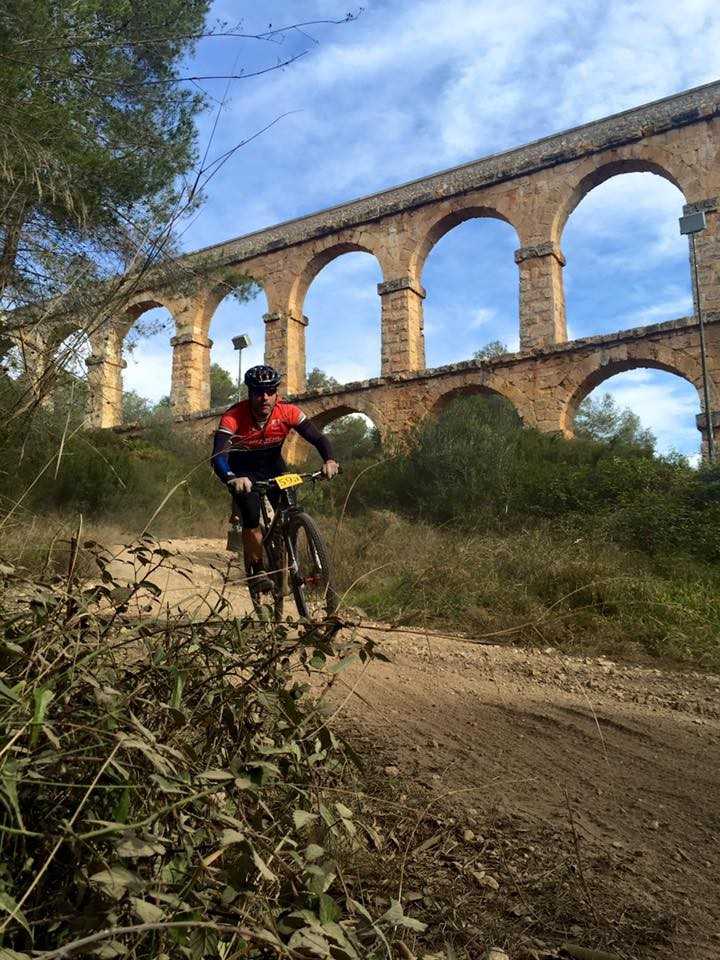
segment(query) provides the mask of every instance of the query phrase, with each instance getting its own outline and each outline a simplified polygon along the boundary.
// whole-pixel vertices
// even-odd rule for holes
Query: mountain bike
[[[266,481],[255,481],[253,486],[261,495],[261,524],[266,572],[273,585],[272,602],[275,618],[282,618],[285,597],[292,593],[299,616],[308,620],[323,619],[334,614],[339,603],[328,552],[316,523],[297,503],[294,490],[306,481],[315,482],[323,478],[322,470],[307,474],[287,473]],[[249,587],[254,606],[259,613],[262,609],[263,595],[250,580]],[[279,494],[274,509],[268,495],[273,490]]]

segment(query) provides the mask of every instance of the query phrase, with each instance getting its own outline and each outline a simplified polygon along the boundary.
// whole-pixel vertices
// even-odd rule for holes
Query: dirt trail
[[[618,909],[626,921],[665,929],[665,945],[649,942],[637,954],[646,957],[720,958],[720,677],[564,655],[553,649],[527,651],[414,634],[399,635],[378,630],[370,634],[393,660],[344,673],[333,694],[339,722],[375,756],[375,772],[421,800],[437,798],[467,836],[501,830],[509,840],[524,840],[518,862],[505,862],[494,874],[501,886],[522,875],[522,859],[551,872],[554,854],[570,844],[579,863],[591,910]],[[193,583],[168,581],[165,587],[179,596],[213,588],[226,561],[219,541],[174,541],[171,545],[193,559]],[[584,923],[555,910],[553,921],[529,914],[521,919],[527,929],[527,957],[533,957],[532,945],[581,934]],[[239,613],[249,607],[246,591],[236,586],[231,597]],[[478,849],[478,861],[488,858],[486,846]],[[538,896],[547,896],[547,885],[538,884]],[[527,899],[532,904],[534,887],[528,886]]]

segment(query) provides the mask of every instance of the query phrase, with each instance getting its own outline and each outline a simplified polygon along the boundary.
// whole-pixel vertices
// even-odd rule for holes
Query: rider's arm
[[[327,436],[320,432],[316,426],[308,419],[303,419],[300,423],[296,424],[294,430],[305,440],[313,445],[317,450],[324,462],[335,460],[331,444]]]
[[[215,434],[214,438],[212,460],[213,471],[224,484],[236,477],[230,468],[229,457],[229,453],[231,441],[231,435],[224,431],[218,430]]]

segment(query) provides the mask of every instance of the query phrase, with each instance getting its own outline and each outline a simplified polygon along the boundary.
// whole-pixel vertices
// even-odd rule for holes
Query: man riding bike
[[[257,365],[247,371],[244,378],[248,391],[248,399],[234,404],[221,417],[214,439],[212,460],[215,473],[231,492],[235,513],[241,517],[244,558],[247,574],[253,578],[257,590],[270,591],[273,586],[264,569],[259,493],[253,490],[254,480],[267,480],[285,472],[287,468],[281,454],[282,443],[292,429],[315,447],[323,460],[322,474],[330,480],[339,471],[329,440],[306,417],[299,407],[281,400],[276,393],[282,375],[270,365]]]

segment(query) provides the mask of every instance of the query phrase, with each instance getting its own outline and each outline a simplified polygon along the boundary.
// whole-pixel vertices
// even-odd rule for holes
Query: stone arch
[[[211,325],[216,312],[221,303],[237,289],[243,281],[250,280],[256,285],[262,307],[261,312],[263,316],[270,311],[270,300],[267,289],[267,279],[263,272],[257,270],[243,271],[239,269],[229,272],[221,278],[215,279],[210,287],[203,292],[199,300],[194,319],[194,324],[196,332],[204,336],[209,336]]]
[[[686,354],[674,361],[662,360],[651,356],[627,358],[623,357],[612,359],[603,358],[574,385],[562,405],[560,416],[560,429],[566,437],[574,437],[574,420],[578,407],[589,394],[604,382],[618,374],[637,369],[655,369],[675,375],[687,381],[696,389],[700,406],[702,409],[702,385],[700,365]]]
[[[488,218],[499,220],[506,223],[514,229],[520,246],[518,229],[512,221],[495,207],[473,204],[467,206],[454,209],[441,216],[428,227],[417,244],[410,258],[409,265],[410,276],[420,280],[428,255],[439,240],[456,227],[468,220]]]
[[[381,445],[387,439],[383,419],[382,410],[371,401],[361,398],[348,398],[344,403],[333,399],[317,407],[313,401],[302,403],[302,407],[311,421],[321,431],[334,422],[346,416],[357,414],[361,414],[367,417],[379,432]],[[289,435],[283,447],[283,455],[288,462],[298,462],[302,455],[302,448],[307,446],[295,432]]]
[[[680,182],[668,165],[651,158],[637,157],[609,160],[597,157],[593,168],[588,171],[585,163],[578,169],[579,179],[568,178],[566,182],[570,187],[569,191],[564,195],[555,212],[551,228],[551,240],[559,244],[565,226],[570,216],[585,197],[596,187],[614,177],[630,173],[652,173],[668,181],[676,187],[685,198],[686,195]]]
[[[137,320],[145,313],[153,309],[162,308],[167,310],[175,322],[177,311],[177,305],[174,299],[154,292],[148,292],[132,296],[125,306],[122,318],[118,319],[117,323],[123,339]]]
[[[474,383],[470,382],[455,386],[436,397],[428,410],[429,416],[437,417],[454,401],[464,397],[481,395],[487,398],[498,398],[509,404],[517,415],[519,424],[523,424],[523,417],[517,403],[508,395],[509,391],[504,392],[497,388],[492,387],[484,383]]]
[[[310,415],[313,423],[321,430],[342,417],[354,414],[362,414],[372,421],[383,437],[383,428],[381,412],[374,404],[358,399],[354,399],[346,403],[333,405],[321,410],[315,414]]]
[[[367,244],[353,241],[343,241],[331,244],[313,254],[302,266],[292,285],[290,296],[290,311],[299,318],[302,317],[304,301],[311,284],[323,268],[342,255],[353,252],[361,252],[369,254],[376,259],[384,278],[385,274],[382,257]]]

